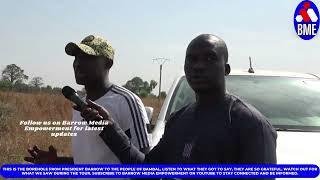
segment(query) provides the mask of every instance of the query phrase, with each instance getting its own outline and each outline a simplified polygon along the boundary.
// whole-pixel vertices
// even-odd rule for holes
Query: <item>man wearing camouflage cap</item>
[[[108,41],[98,36],[88,35],[90,36],[88,36],[82,40],[80,44],[70,43],[67,44],[65,48],[66,53],[71,56],[75,56],[78,54],[78,50],[82,50],[85,54],[95,56],[101,56],[106,58],[109,60],[113,61],[114,57],[114,50]]]
[[[109,79],[109,71],[113,64],[114,58],[114,50],[108,41],[98,36],[90,35],[82,40],[80,44],[68,43],[65,48],[65,52],[69,55],[75,57],[73,64],[74,71],[77,84],[85,86],[86,94],[86,100],[90,105],[93,101],[109,110],[113,116],[115,121],[119,123],[121,127],[131,139],[131,141],[136,147],[140,147],[142,151],[147,152],[149,148],[149,142],[146,125],[148,121],[147,115],[141,100],[135,94],[124,88],[111,83]],[[48,151],[39,150],[36,146],[28,150],[32,157],[26,157],[25,160],[34,163],[66,163],[85,164],[98,163],[111,164],[120,163],[119,160],[99,136],[100,131],[93,130],[89,131],[83,130],[89,128],[86,124],[81,131],[74,131],[78,135],[72,138],[72,143],[73,157],[57,157],[56,150],[54,147],[50,146]],[[83,121],[82,116],[86,115],[86,112],[93,110],[89,107],[80,114],[78,106],[74,108],[72,121],[76,122]],[[96,117],[100,116],[96,111]]]

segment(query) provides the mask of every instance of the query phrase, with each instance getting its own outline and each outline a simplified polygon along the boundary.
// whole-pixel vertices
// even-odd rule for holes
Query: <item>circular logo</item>
[[[308,0],[303,0],[305,1],[300,2],[295,11],[294,16],[294,25],[297,35],[304,40],[309,40],[313,38],[317,34],[319,27],[319,12],[316,6],[312,1]]]

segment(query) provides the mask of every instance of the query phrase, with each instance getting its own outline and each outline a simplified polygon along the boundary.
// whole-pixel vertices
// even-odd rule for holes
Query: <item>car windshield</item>
[[[320,130],[320,80],[302,78],[269,76],[239,75],[231,75],[226,77],[226,84],[228,92],[239,97],[246,102],[250,103],[254,106],[267,117],[269,118],[274,127],[280,130],[287,130],[316,131]],[[195,102],[195,94],[186,81],[185,77],[182,77],[174,93],[174,95],[169,105],[167,114],[171,114],[173,112],[178,110],[187,104]]]

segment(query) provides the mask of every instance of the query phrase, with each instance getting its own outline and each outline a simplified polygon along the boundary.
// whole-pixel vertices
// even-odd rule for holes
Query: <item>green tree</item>
[[[31,91],[31,87],[29,85],[19,81],[17,81],[13,86],[13,90],[19,92],[29,92]]]
[[[0,90],[6,91],[4,90],[10,90],[12,86],[11,82],[7,80],[1,80],[0,83]]]
[[[48,85],[44,87],[42,87],[40,88],[42,92],[51,93],[52,91],[52,86]]]
[[[150,83],[149,88],[150,86],[150,92],[149,92],[150,94],[152,90],[156,87],[158,83],[154,80],[151,80]]]
[[[36,77],[32,78],[32,79],[29,83],[32,87],[39,88],[44,85],[43,80],[43,78],[39,77]]]
[[[55,86],[52,90],[53,93],[56,94],[61,94],[61,92],[62,88],[56,87]]]
[[[140,90],[143,88],[144,84],[143,80],[139,77],[134,77],[134,78],[126,82],[126,84],[122,87],[124,87],[134,93],[138,95],[140,94]]]
[[[151,80],[149,84],[147,81],[143,81],[140,77],[134,77],[134,78],[126,82],[126,84],[122,86],[129,90],[141,97],[145,97],[150,95],[153,89],[157,86],[157,82],[153,80]]]
[[[144,89],[142,89],[138,95],[139,97],[144,98],[148,96],[148,92]]]
[[[48,85],[45,87],[42,88],[49,92],[52,91],[52,86]]]
[[[164,97],[165,99],[167,95],[165,91],[161,91],[160,96],[160,97],[164,99]]]
[[[9,64],[11,65],[7,65],[5,69],[2,72],[2,78],[3,80],[7,80],[11,82],[11,86],[12,85],[18,81],[20,83],[24,82],[23,81],[28,79],[28,76],[24,74],[24,70],[22,69],[18,66],[14,64]]]

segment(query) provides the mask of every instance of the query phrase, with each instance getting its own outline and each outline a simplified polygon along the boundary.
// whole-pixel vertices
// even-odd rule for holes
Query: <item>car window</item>
[[[258,76],[231,75],[226,78],[227,91],[239,97],[243,100],[253,105],[268,118],[275,127],[304,130],[320,130],[320,80],[286,77]],[[190,103],[195,102],[195,97],[194,93],[186,81],[185,77],[182,77],[177,87],[173,97],[169,105],[168,112],[169,114],[180,109],[182,107]]]
[[[178,84],[174,92],[172,97],[173,97],[170,102],[168,110],[166,114],[166,120],[167,120],[170,114],[174,112],[191,103],[195,102],[195,94],[193,90],[190,87],[185,77],[186,76],[183,76],[178,83]]]

